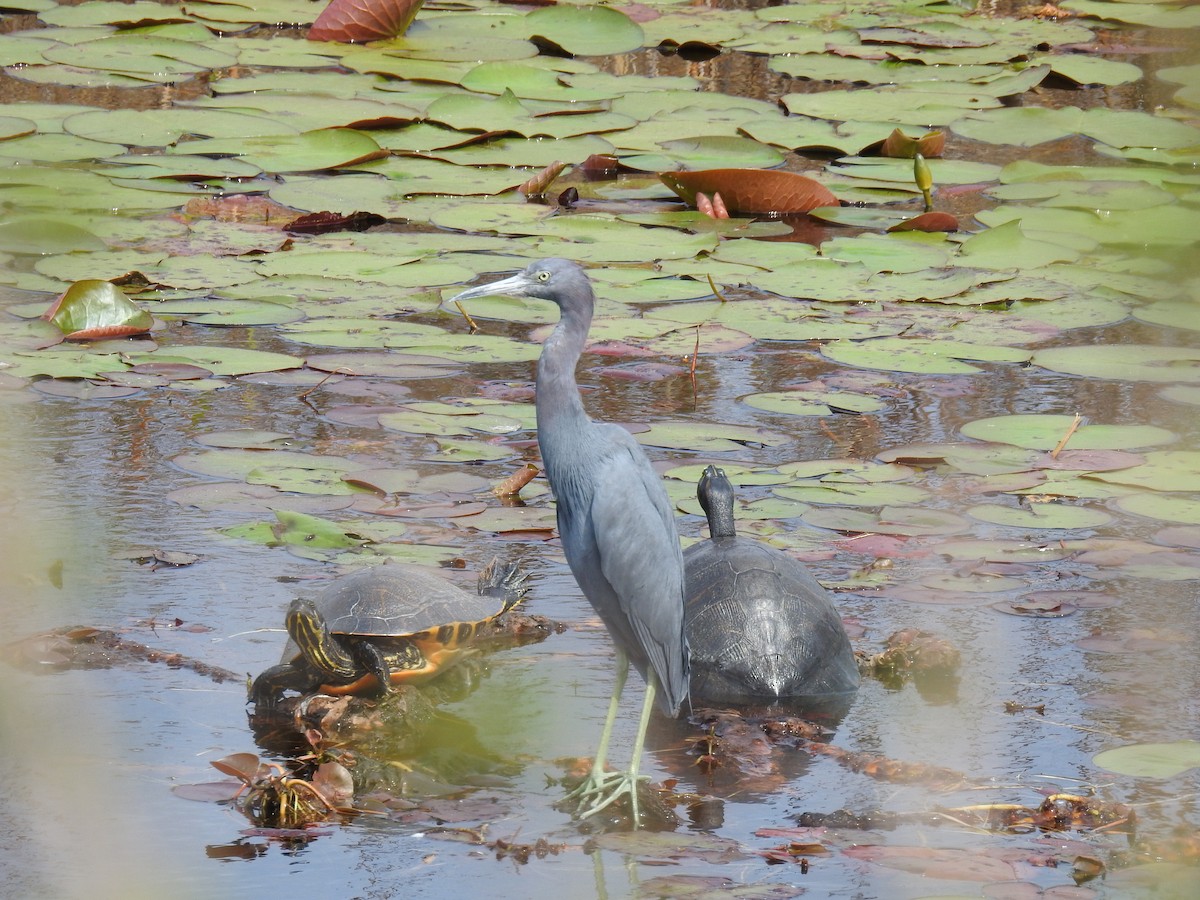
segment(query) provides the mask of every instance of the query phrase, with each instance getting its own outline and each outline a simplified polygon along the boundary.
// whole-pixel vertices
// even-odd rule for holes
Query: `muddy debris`
[[[66,626],[26,637],[2,647],[0,657],[19,668],[36,673],[54,672],[75,669],[107,669],[149,662],[192,671],[219,684],[246,680],[244,675],[187,656],[181,653],[153,648],[124,636],[116,630],[87,626]]]

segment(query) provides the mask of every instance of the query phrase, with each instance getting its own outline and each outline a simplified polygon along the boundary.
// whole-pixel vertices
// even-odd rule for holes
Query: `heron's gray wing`
[[[619,426],[612,426],[614,442],[613,451],[605,456],[596,472],[597,489],[591,508],[591,523],[599,555],[600,571],[613,589],[619,609],[639,647],[629,651],[636,662],[638,648],[657,676],[665,705],[674,716],[688,692],[688,653],[683,628],[684,590],[682,554],[673,510],[661,481],[635,440]]]

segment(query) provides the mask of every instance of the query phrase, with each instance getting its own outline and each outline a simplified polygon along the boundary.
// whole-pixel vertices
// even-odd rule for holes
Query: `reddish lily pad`
[[[741,169],[712,169],[699,171],[660,173],[659,179],[688,203],[695,205],[697,191],[709,195],[719,193],[730,212],[791,214],[806,213],[818,207],[840,205],[837,197],[820,183],[806,176],[777,170]]]
[[[332,0],[312,24],[307,36],[309,40],[320,41],[362,42],[392,38],[405,33],[422,7],[424,0]]]

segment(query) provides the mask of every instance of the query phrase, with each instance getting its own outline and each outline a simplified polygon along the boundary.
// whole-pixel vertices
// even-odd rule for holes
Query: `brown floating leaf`
[[[915,154],[920,153],[927,158],[936,158],[941,156],[944,151],[945,141],[945,133],[940,131],[932,131],[927,133],[919,138],[914,138],[906,135],[897,127],[883,142],[879,151],[882,156],[894,158],[913,158]]]
[[[309,29],[308,40],[322,41],[361,42],[395,37],[404,34],[423,5],[423,0],[332,0]]]
[[[325,211],[306,214],[297,218],[284,227],[286,232],[301,234],[323,234],[341,231],[361,232],[375,226],[385,224],[387,220],[382,216],[370,212],[358,211],[346,215]]]
[[[250,783],[256,778],[269,774],[270,769],[262,765],[258,756],[252,753],[239,752],[217,760],[210,760],[210,764],[219,771],[239,779],[244,783]]]
[[[602,154],[592,154],[577,167],[587,180],[606,180],[615,178],[623,168],[616,156]]]
[[[806,213],[817,207],[839,205],[836,196],[817,181],[802,175],[784,171],[749,169],[714,169],[691,172],[659,173],[660,180],[687,202],[695,205],[698,191],[709,195],[720,192],[728,212],[793,214]]]
[[[953,232],[959,229],[958,219],[952,214],[940,212],[926,212],[898,223],[888,228],[888,232],[920,231],[925,232]]]

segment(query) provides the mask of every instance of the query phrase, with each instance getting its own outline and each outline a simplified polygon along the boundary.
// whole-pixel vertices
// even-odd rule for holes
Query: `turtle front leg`
[[[304,673],[292,664],[284,663],[266,669],[254,679],[249,692],[249,701],[254,703],[257,711],[271,710],[277,705],[284,691],[290,689],[303,691],[305,685]]]
[[[361,641],[354,646],[354,653],[357,661],[361,667],[375,676],[380,686],[380,693],[386,694],[392,692],[392,669],[383,651],[373,643],[368,641]]]

